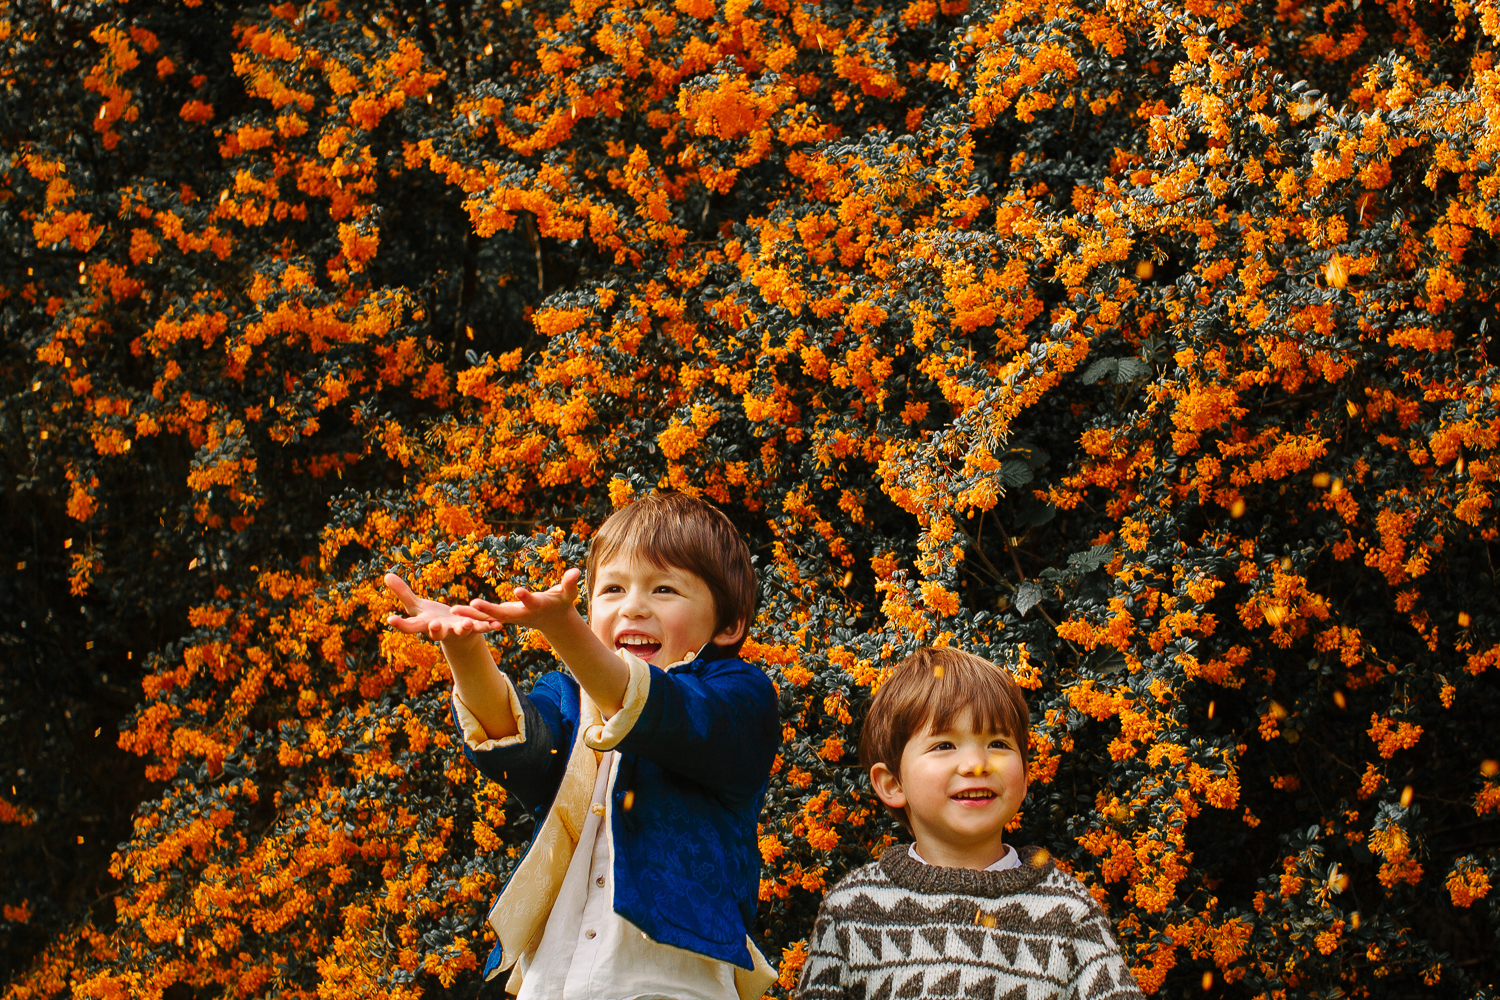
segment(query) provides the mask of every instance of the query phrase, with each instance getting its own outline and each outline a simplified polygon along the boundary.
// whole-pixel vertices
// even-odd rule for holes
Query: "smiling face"
[[[708,585],[696,574],[678,567],[660,566],[622,552],[599,565],[590,583],[589,620],[591,631],[611,649],[627,649],[654,666],[665,667],[696,653],[709,643],[733,644],[743,632],[742,623],[715,633],[715,605]]]
[[[900,759],[899,776],[882,762],[871,767],[871,781],[882,802],[894,809],[904,809],[920,854],[931,864],[951,867],[984,868],[1004,855],[1003,826],[1018,813],[1027,791],[1025,760],[1012,737],[993,730],[976,730],[966,712],[944,729],[934,731],[929,724],[907,742]]]

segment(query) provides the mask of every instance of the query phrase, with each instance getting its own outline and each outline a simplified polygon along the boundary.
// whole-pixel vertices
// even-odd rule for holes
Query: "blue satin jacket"
[[[710,644],[690,663],[665,671],[651,665],[648,698],[637,721],[616,747],[621,754],[611,808],[615,912],[657,941],[750,970],[753,961],[744,941],[753,926],[758,903],[760,858],[756,828],[780,738],[776,690],[760,669]],[[524,743],[485,751],[463,750],[473,764],[490,779],[503,782],[507,791],[540,817],[545,815],[558,789],[580,718],[578,682],[562,670],[541,676],[529,696],[521,695],[527,737]],[[498,944],[486,962],[485,976],[499,966],[503,957]]]

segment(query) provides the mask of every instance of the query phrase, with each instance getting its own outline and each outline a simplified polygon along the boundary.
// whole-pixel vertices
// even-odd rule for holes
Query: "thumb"
[[[395,573],[388,573],[384,576],[383,581],[389,590],[395,594],[409,613],[413,613],[417,610],[416,603],[416,596],[404,580]]]

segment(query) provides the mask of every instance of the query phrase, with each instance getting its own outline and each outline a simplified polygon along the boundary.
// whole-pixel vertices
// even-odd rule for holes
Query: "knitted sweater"
[[[1055,867],[1044,850],[1021,847],[1022,866],[1006,870],[988,871],[928,866],[909,856],[905,843],[889,847],[878,861],[850,873],[825,896],[817,919],[796,996],[801,1000],[897,1000],[901,998],[953,997],[980,1000],[1142,1000],[1142,995],[1124,960],[1103,912],[1080,882]]]

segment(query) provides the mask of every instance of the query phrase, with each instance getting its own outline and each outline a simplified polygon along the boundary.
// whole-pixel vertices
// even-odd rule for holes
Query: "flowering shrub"
[[[8,647],[138,677],[142,691],[117,740],[152,782],[110,864],[113,905],[77,915],[17,879],[0,929],[47,920],[52,941],[10,983],[10,997],[472,995],[489,941],[483,914],[537,821],[462,763],[447,715],[447,671],[434,644],[382,630],[387,569],[455,602],[553,581],[611,510],[654,488],[702,493],[732,512],[759,558],[763,609],[745,649],[778,683],[785,729],[762,824],[762,934],[790,989],[822,889],[896,836],[854,764],[858,724],[884,666],[920,644],[958,645],[1007,664],[1031,696],[1031,793],[1011,837],[1044,845],[1106,905],[1144,989],[1243,996],[1490,995],[1500,918],[1500,753],[1486,724],[1500,707],[1500,604],[1496,597],[1495,233],[1500,229],[1498,15],[1488,4],[1000,3],[589,0],[401,6],[330,1],[228,12],[195,0],[112,6],[6,0],[0,35],[10,142],[0,164],[7,467],[35,530],[14,533]],[[556,661],[533,632],[496,636],[496,659],[523,684]],[[62,822],[13,787],[0,818],[17,835]]]

